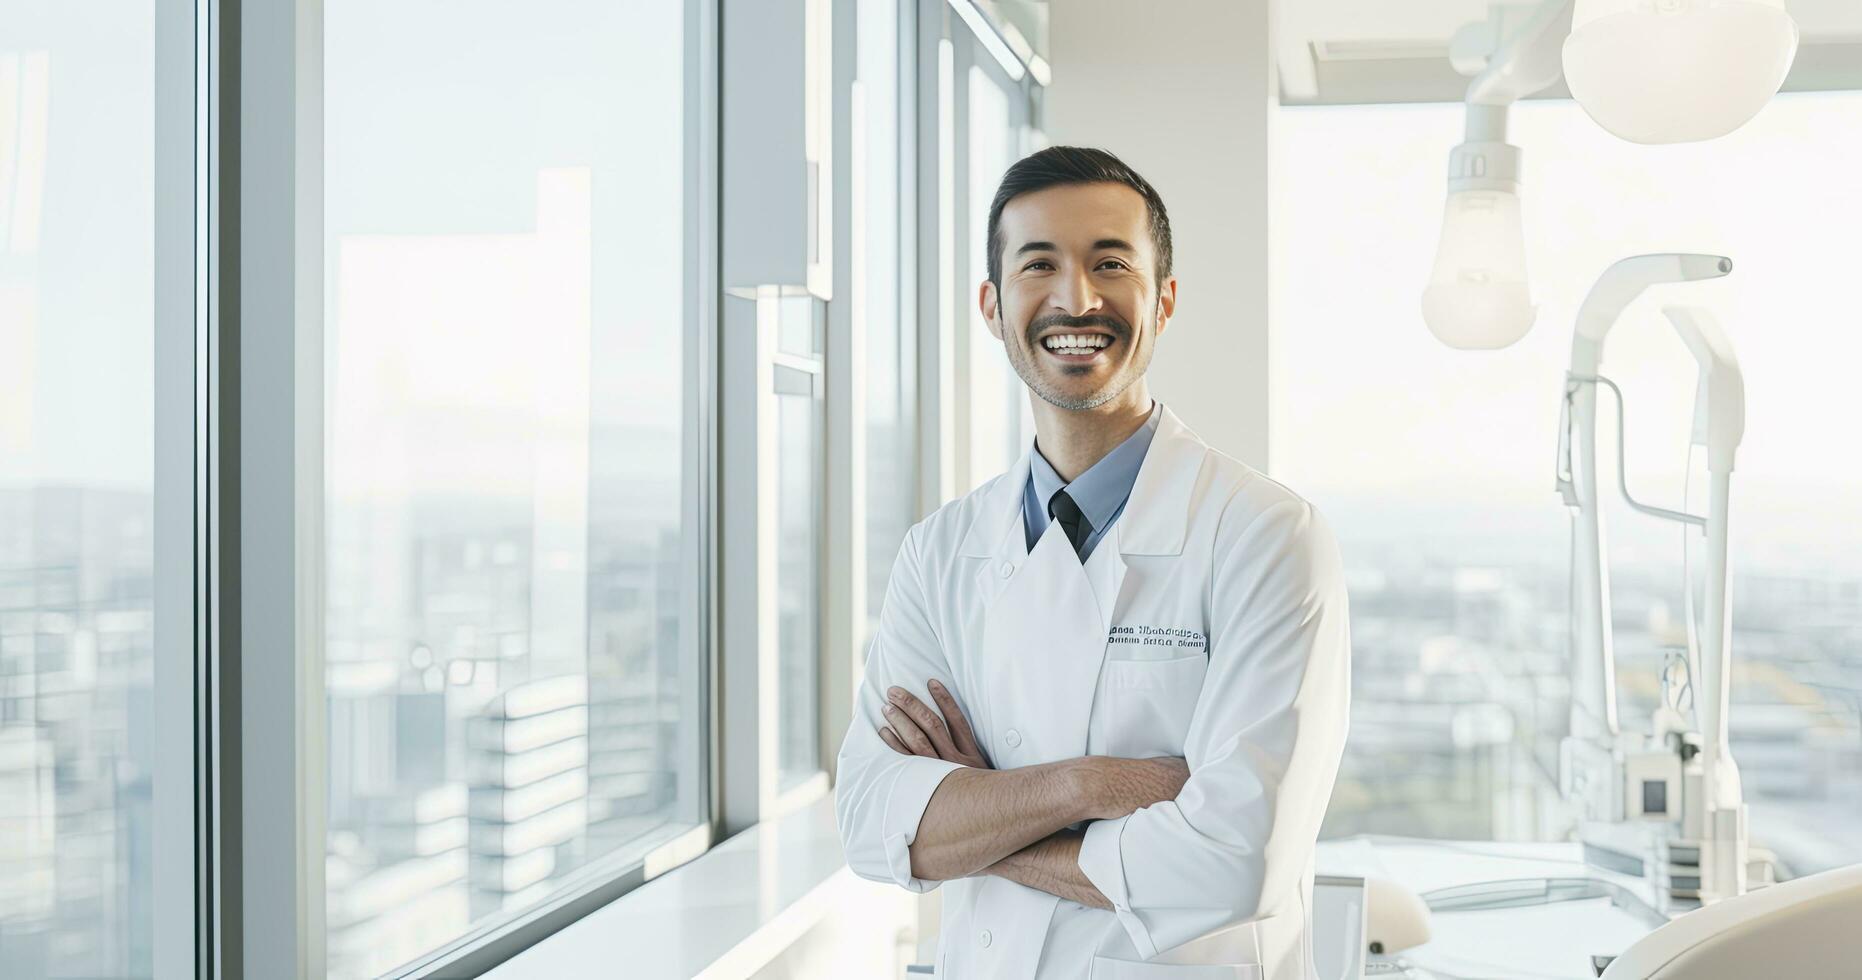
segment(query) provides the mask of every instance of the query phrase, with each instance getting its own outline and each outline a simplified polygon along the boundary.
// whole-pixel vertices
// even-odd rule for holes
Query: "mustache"
[[[1082,317],[1073,317],[1062,314],[1047,314],[1034,319],[1027,328],[1027,338],[1032,344],[1038,334],[1052,327],[1098,327],[1111,330],[1120,338],[1126,337],[1130,332],[1130,328],[1121,320],[1106,314],[1095,314]]]

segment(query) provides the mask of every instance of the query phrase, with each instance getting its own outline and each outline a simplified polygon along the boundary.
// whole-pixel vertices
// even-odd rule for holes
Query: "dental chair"
[[[1601,975],[1602,980],[1724,980],[1840,978],[1862,976],[1862,869],[1860,864],[1787,881],[1713,903],[1683,915],[1647,935],[1609,963]]]

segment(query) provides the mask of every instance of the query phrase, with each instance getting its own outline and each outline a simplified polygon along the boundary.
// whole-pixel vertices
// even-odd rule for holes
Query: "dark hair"
[[[990,207],[987,224],[988,278],[1000,288],[1002,253],[1005,246],[1000,234],[1000,216],[1006,204],[1017,196],[1054,186],[1093,183],[1116,183],[1132,188],[1144,198],[1148,210],[1150,230],[1156,255],[1155,282],[1159,287],[1171,274],[1173,256],[1169,219],[1163,201],[1151,184],[1116,156],[1102,149],[1068,146],[1052,146],[1025,157],[1009,168],[1002,179]]]

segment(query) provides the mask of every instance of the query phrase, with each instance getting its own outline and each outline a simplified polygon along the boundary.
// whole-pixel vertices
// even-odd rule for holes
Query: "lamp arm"
[[[1570,0],[1544,0],[1517,33],[1504,40],[1483,71],[1471,81],[1464,100],[1471,106],[1505,106],[1554,84],[1562,77],[1562,45],[1570,30],[1574,2]],[[1480,137],[1504,139],[1504,133],[1497,137]],[[1477,135],[1470,133],[1469,140],[1475,139]]]

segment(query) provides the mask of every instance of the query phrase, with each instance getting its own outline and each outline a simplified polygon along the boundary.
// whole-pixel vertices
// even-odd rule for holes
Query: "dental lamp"
[[[1755,116],[1779,89],[1795,57],[1799,33],[1782,0],[1576,0],[1571,32],[1563,47],[1564,75],[1574,98],[1602,128],[1630,143],[1663,144],[1708,140],[1730,133]]]
[[[1727,716],[1731,649],[1727,541],[1730,477],[1744,428],[1744,381],[1730,344],[1710,314],[1698,308],[1671,305],[1662,310],[1699,366],[1690,445],[1705,447],[1709,485],[1707,514],[1697,515],[1646,505],[1630,494],[1624,464],[1622,391],[1600,373],[1606,337],[1626,307],[1651,285],[1715,279],[1731,272],[1731,260],[1714,255],[1656,254],[1623,259],[1607,269],[1588,294],[1577,317],[1561,415],[1556,487],[1573,513],[1571,571],[1572,618],[1570,735],[1560,745],[1560,791],[1576,808],[1587,861],[1647,878],[1666,906],[1715,901],[1744,893],[1748,874],[1747,820],[1739,773],[1728,747]],[[1665,681],[1663,702],[1647,735],[1626,734],[1618,728],[1607,553],[1597,482],[1596,401],[1598,386],[1609,387],[1618,399],[1618,481],[1623,498],[1639,513],[1696,527],[1706,539],[1703,615],[1696,652],[1691,583],[1688,587],[1689,650],[1684,665],[1692,711],[1680,705],[1681,683]]]
[[[1466,90],[1466,138],[1451,154],[1442,231],[1422,305],[1427,328],[1444,344],[1464,350],[1508,347],[1528,332],[1535,318],[1526,271],[1519,191],[1521,150],[1505,141],[1508,106],[1565,78],[1574,98],[1601,127],[1623,139],[1646,144],[1705,140],[1729,133],[1753,117],[1778,90],[1794,58],[1799,35],[1781,0],[1545,0],[1535,5],[1495,4],[1485,22],[1466,26],[1451,41],[1450,60],[1459,73],[1475,76]]]
[[[1498,7],[1490,20],[1457,33],[1450,56],[1464,73],[1476,73],[1466,93],[1465,140],[1451,152],[1442,230],[1429,282],[1421,302],[1429,330],[1446,345],[1464,350],[1505,348],[1525,335],[1536,317],[1527,282],[1519,192],[1521,149],[1505,141],[1509,105],[1554,83],[1560,77],[1559,44],[1570,24],[1569,0],[1551,0],[1534,8],[1508,37],[1517,8]],[[1494,51],[1485,58],[1471,47]]]

